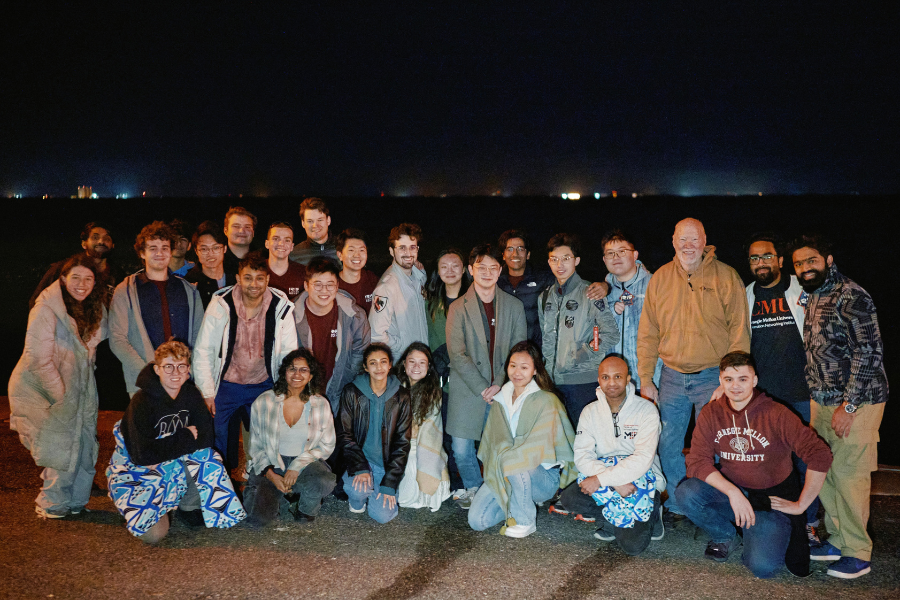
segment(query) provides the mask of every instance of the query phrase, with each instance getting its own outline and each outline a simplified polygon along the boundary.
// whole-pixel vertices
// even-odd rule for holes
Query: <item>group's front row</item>
[[[364,349],[363,372],[344,387],[336,420],[324,392],[324,372],[310,351],[300,348],[284,357],[273,389],[260,395],[252,405],[248,478],[242,507],[214,445],[213,421],[197,388],[189,381],[190,351],[183,343],[166,342],[137,379],[140,388],[114,432],[117,445],[107,472],[110,494],[133,534],[152,544],[167,534],[171,513],[189,526],[230,527],[245,519],[248,526],[263,527],[280,516],[306,523],[313,521],[338,480],[330,465],[341,464],[343,489],[349,498],[349,509],[385,524],[397,516],[399,507],[438,509],[451,494],[446,454],[442,448],[441,389],[426,345],[412,344],[395,367],[390,348],[375,342]],[[667,487],[656,453],[661,424],[656,405],[636,395],[626,361],[610,355],[599,365],[597,400],[586,407],[574,432],[535,344],[527,340],[514,345],[505,361],[506,382],[492,401],[478,452],[485,482],[475,495],[468,513],[469,526],[479,531],[501,524],[500,534],[521,538],[535,532],[537,507],[562,492],[549,512],[600,525],[593,536],[603,541],[616,542],[627,553],[635,556],[665,535],[660,497]],[[810,558],[803,514],[820,489],[833,459],[827,445],[791,411],[756,389],[756,367],[751,354],[733,351],[720,361],[720,380],[724,394],[700,411],[687,462],[689,475],[673,491],[688,517],[710,535],[705,557],[722,562],[743,543],[743,563],[759,578],[773,577],[784,564],[794,575],[808,575]],[[792,452],[809,466],[803,483],[792,461]]]

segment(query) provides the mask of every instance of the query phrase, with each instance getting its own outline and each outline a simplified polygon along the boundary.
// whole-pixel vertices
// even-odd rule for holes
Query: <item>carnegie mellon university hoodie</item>
[[[735,411],[725,395],[708,403],[700,412],[693,434],[690,451],[686,458],[687,476],[703,480],[715,470],[714,455],[719,454],[722,475],[739,487],[759,490],[773,487],[788,478],[792,471],[791,451],[795,453],[814,471],[827,472],[832,462],[831,451],[810,427],[806,426],[786,407],[774,401],[761,391],[754,389],[754,396],[741,411]]]
[[[172,399],[162,386],[151,362],[144,367],[137,378],[138,391],[131,400],[122,419],[120,427],[127,451],[132,462],[137,465],[148,466],[179,458],[200,449],[214,447],[213,420],[198,389],[190,379],[183,384],[176,398]],[[197,428],[198,434],[196,440],[187,427],[192,425]]]

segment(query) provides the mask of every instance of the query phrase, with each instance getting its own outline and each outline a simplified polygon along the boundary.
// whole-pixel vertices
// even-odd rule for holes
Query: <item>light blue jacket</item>
[[[643,307],[647,287],[652,275],[641,262],[636,260],[637,271],[634,277],[625,283],[621,282],[611,273],[607,275],[606,280],[610,287],[610,291],[606,298],[607,307],[615,320],[619,330],[619,339],[607,354],[618,354],[624,356],[628,364],[631,377],[636,389],[641,390],[640,380],[637,370],[637,343],[638,327]],[[614,305],[627,293],[633,297],[628,299],[632,304],[626,305],[622,315],[617,314],[614,309]],[[659,359],[654,376],[654,383],[658,383],[662,363]]]

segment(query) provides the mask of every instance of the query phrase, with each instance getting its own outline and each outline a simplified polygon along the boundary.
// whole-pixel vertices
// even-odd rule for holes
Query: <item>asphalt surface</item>
[[[381,526],[364,515],[349,514],[346,503],[328,498],[317,521],[309,526],[280,521],[262,533],[239,526],[230,530],[190,530],[176,522],[166,540],[151,548],[131,536],[104,490],[95,490],[87,515],[44,521],[35,516],[33,501],[40,487],[39,470],[0,414],[0,598],[340,598],[398,600],[409,598],[754,598],[799,600],[806,598],[900,598],[900,497],[873,496],[871,529],[876,540],[872,573],[854,581],[840,581],[825,575],[826,565],[814,562],[812,576],[800,580],[783,571],[775,580],[759,581],[741,565],[738,555],[721,564],[703,559],[706,537],[689,526],[667,531],[664,540],[652,543],[642,556],[630,558],[613,545],[595,541],[592,526],[540,511],[535,535],[520,540],[501,537],[496,531],[474,532],[467,525],[465,512],[447,503],[438,511],[401,509],[396,521]],[[104,470],[112,450],[111,425],[122,413],[101,413],[101,453],[96,483],[105,488]]]

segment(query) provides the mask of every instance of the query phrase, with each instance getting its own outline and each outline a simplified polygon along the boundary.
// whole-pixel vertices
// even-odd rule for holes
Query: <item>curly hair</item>
[[[428,346],[421,342],[413,342],[407,348],[394,367],[394,374],[399,379],[401,386],[410,389],[411,404],[414,422],[420,426],[437,407],[439,409],[442,399],[442,391],[439,378],[435,368],[431,352]],[[405,369],[405,363],[408,357],[414,350],[423,353],[428,361],[428,369],[425,377],[413,385]]]
[[[170,357],[174,360],[185,360],[189,366],[191,363],[191,352],[187,345],[176,340],[171,340],[160,345],[154,352],[154,361],[158,366],[165,358]]]
[[[146,242],[154,240],[170,241],[170,247],[176,242],[176,234],[169,225],[162,221],[155,221],[142,228],[135,241],[134,248],[139,257],[144,250]]]
[[[311,377],[310,381],[301,392],[300,399],[307,402],[311,395],[323,395],[325,388],[325,373],[323,368],[308,348],[300,348],[289,353],[282,361],[279,367],[276,381],[273,387],[274,393],[278,395],[286,395],[288,392],[288,384],[286,376],[287,368],[297,359],[305,359],[309,368]]]
[[[107,293],[106,286],[98,282],[99,277],[94,259],[83,253],[79,253],[68,259],[61,270],[60,286],[67,313],[74,319],[82,340],[88,342],[100,326],[103,316],[104,299]],[[80,302],[70,295],[65,284],[65,278],[75,266],[83,267],[91,271],[95,279],[94,287],[88,296]]]

